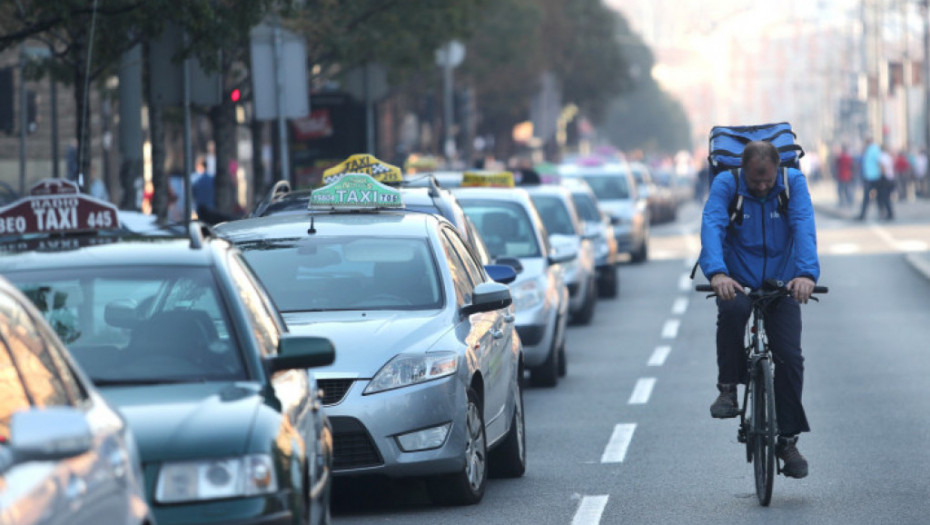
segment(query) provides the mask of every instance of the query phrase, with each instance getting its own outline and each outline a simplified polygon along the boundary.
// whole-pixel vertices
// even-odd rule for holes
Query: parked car
[[[601,298],[612,298],[617,296],[619,289],[619,282],[618,267],[619,262],[617,246],[613,227],[608,216],[598,206],[597,197],[584,179],[576,177],[561,179],[561,184],[567,188],[570,192],[579,216],[583,223],[585,235],[591,237],[594,248],[598,293]]]
[[[636,181],[639,192],[642,198],[646,199],[649,210],[650,224],[658,224],[673,220],[675,206],[672,193],[667,187],[657,184],[654,180],[650,168],[642,162],[629,162],[630,169]]]
[[[588,325],[593,317],[597,300],[597,279],[593,236],[585,233],[584,226],[579,216],[570,192],[567,188],[557,185],[532,185],[523,187],[529,194],[542,220],[550,239],[550,243],[557,251],[565,249],[577,253],[577,257],[563,265],[564,279],[569,291],[569,306],[570,322]]]
[[[0,523],[7,525],[153,525],[145,497],[142,471],[134,436],[123,416],[103,398],[77,365],[51,327],[32,303],[5,279],[0,278],[0,429]]]
[[[207,523],[328,523],[332,457],[332,431],[320,406],[320,393],[306,369],[332,362],[335,352],[329,339],[292,335],[240,252],[200,223],[192,223],[185,237],[128,235],[120,233],[116,207],[81,194],[73,183],[58,179],[41,182],[28,198],[0,210],[0,220],[25,226],[0,252],[0,271],[35,304],[104,398],[117,407],[129,423],[138,444],[149,507],[159,525]]]
[[[644,262],[648,257],[648,251],[650,227],[650,213],[646,200],[640,195],[637,183],[627,163],[622,161],[594,163],[589,161],[582,164],[563,164],[558,167],[561,178],[582,178],[592,189],[597,197],[599,206],[610,218],[619,252],[630,254],[631,260],[636,263]]]
[[[292,332],[327,336],[341,349],[335,362],[315,373],[326,394],[324,402],[333,427],[335,448],[334,473],[341,477],[380,475],[392,477],[430,477],[428,485],[433,501],[444,504],[474,504],[483,498],[489,472],[511,477],[522,476],[527,465],[521,380],[525,364],[520,339],[515,332],[511,293],[505,284],[492,281],[489,272],[506,284],[517,276],[511,266],[483,266],[467,245],[460,230],[440,215],[404,209],[405,192],[380,184],[368,175],[347,173],[333,183],[312,191],[311,208],[299,213],[250,218],[218,225],[217,232],[237,245],[268,290]]]
[[[475,223],[493,260],[501,262],[510,260],[518,269],[517,278],[511,285],[516,313],[515,325],[523,345],[525,358],[531,381],[536,386],[556,386],[559,377],[565,375],[567,370],[566,347],[566,327],[569,315],[569,296],[564,274],[564,265],[578,256],[569,246],[562,246],[562,252],[555,251],[536,208],[527,192],[520,188],[462,187],[453,190],[468,215]]]

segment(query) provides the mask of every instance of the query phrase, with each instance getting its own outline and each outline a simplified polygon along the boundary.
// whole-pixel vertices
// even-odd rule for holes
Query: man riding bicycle
[[[774,387],[779,438],[776,450],[784,465],[782,471],[787,477],[802,478],[808,474],[808,464],[797,448],[797,434],[810,431],[801,401],[804,369],[801,348],[801,319],[799,303],[808,303],[820,272],[817,252],[814,213],[804,175],[797,169],[787,168],[786,177],[782,177],[778,150],[769,142],[755,141],[747,144],[743,151],[738,178],[722,173],[715,177],[703,211],[699,265],[717,296],[718,313],[717,328],[718,396],[710,408],[713,418],[733,418],[739,415],[737,384],[746,384],[748,379],[744,351],[744,334],[751,311],[751,302],[744,292],[745,287],[757,290],[767,278],[785,281],[792,295],[773,301],[764,312],[765,326],[775,362]],[[731,221],[734,198],[742,194],[741,217]]]

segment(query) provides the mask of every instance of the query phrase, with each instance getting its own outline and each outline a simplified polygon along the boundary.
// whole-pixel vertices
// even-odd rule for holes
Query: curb
[[[905,257],[908,263],[918,272],[923,275],[926,279],[930,280],[930,252],[924,252],[922,253],[909,253]]]

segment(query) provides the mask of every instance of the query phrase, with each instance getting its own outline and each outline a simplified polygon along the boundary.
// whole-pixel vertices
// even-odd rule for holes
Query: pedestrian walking
[[[881,174],[878,186],[878,202],[881,218],[885,220],[893,220],[894,218],[891,196],[895,188],[895,178],[894,159],[887,147],[883,146],[881,150],[880,160]]]
[[[871,137],[866,140],[866,145],[861,157],[861,171],[863,186],[862,204],[860,213],[856,220],[865,220],[873,191],[878,194],[882,176],[880,161],[882,153],[881,148]],[[876,198],[876,204],[879,208],[880,215],[882,211],[881,205]]]
[[[834,170],[837,186],[839,206],[845,208],[853,204],[852,190],[853,178],[853,159],[848,150],[848,146],[843,144],[835,160]]]

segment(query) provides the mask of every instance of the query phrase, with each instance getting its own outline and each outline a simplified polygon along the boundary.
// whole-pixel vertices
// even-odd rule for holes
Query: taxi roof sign
[[[328,169],[323,172],[322,181],[324,185],[330,184],[340,179],[343,175],[351,173],[369,175],[377,181],[387,183],[404,181],[401,169],[396,166],[388,164],[369,154],[356,154],[351,156],[339,164]]]
[[[512,188],[515,186],[513,173],[509,171],[466,171],[463,175],[461,187],[489,187]]]
[[[111,203],[82,194],[76,184],[70,181],[61,179],[45,179],[33,186],[27,196],[0,209],[0,235],[19,235],[41,233],[66,233],[117,229],[119,225],[117,208]]]
[[[336,181],[315,190],[311,194],[309,210],[373,210],[385,208],[403,208],[404,206],[400,191],[379,182],[369,175],[362,173],[344,173]]]

